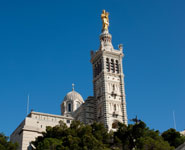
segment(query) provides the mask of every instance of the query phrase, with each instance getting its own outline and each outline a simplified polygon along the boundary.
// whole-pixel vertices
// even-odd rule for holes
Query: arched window
[[[69,103],[68,106],[68,112],[71,112],[71,103]]]
[[[115,91],[115,85],[114,84],[112,85],[113,91]]]
[[[116,104],[114,104],[114,111],[116,111]]]
[[[119,128],[118,127],[118,121],[114,121],[112,124],[112,128],[115,129]]]
[[[117,59],[116,62],[116,72],[119,73],[119,64]]]
[[[106,68],[107,72],[110,72],[110,65],[109,58],[106,58]]]
[[[111,59],[111,70],[113,74],[115,71],[114,61],[115,60]]]

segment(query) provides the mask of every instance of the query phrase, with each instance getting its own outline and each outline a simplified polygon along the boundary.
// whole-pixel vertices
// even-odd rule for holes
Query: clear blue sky
[[[32,107],[35,111],[56,114],[60,114],[60,105],[64,97],[71,89],[71,84],[75,83],[75,88],[85,99],[92,94],[92,67],[90,63],[90,50],[96,50],[99,46],[99,37],[101,30],[101,23],[100,14],[104,8],[110,13],[110,26],[109,30],[113,38],[113,44],[116,49],[119,43],[124,44],[124,48],[125,57],[123,63],[125,78],[126,98],[127,102],[128,118],[131,119],[137,115],[141,119],[146,122],[149,127],[163,131],[173,127],[173,110],[175,111],[177,130],[181,130],[185,129],[185,121],[184,117],[185,113],[185,0],[119,0],[67,1],[49,1],[45,0],[41,1],[36,0],[30,1],[21,0],[19,1],[2,0],[0,3],[0,107],[0,131],[9,136],[13,131],[22,121],[26,115],[26,101],[28,93],[30,94],[30,110]]]

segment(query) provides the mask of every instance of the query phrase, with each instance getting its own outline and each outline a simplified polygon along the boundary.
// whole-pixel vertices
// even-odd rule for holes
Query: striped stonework
[[[95,52],[91,51],[91,61],[93,69],[93,77],[94,95],[96,103],[96,119],[98,122],[102,122],[109,130],[113,129],[113,131],[116,127],[116,123],[121,122],[125,123],[127,126],[127,120],[126,101],[125,96],[124,77],[122,63],[122,59],[124,55],[123,52],[123,48],[120,44],[119,49],[120,50],[115,50],[112,45],[112,37],[108,31],[109,30],[103,30],[100,36],[100,46],[99,50]]]

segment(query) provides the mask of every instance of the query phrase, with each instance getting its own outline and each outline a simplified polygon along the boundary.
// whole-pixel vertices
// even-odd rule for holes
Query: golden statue
[[[101,15],[101,17],[103,24],[103,30],[108,30],[109,22],[109,18],[108,17],[109,13],[104,10],[103,11]]]

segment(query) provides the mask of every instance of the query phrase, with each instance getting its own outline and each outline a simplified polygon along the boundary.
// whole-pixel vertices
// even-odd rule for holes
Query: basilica
[[[61,104],[61,115],[57,115],[31,111],[18,127],[14,131],[10,137],[10,141],[19,143],[19,150],[26,150],[30,148],[31,141],[34,141],[36,137],[41,136],[43,131],[45,131],[47,126],[55,126],[59,124],[59,121],[64,121],[69,127],[72,120],[78,120],[86,124],[90,124],[96,121],[102,123],[109,130],[116,130],[118,121],[127,125],[127,118],[126,103],[124,82],[124,78],[122,62],[123,56],[123,47],[120,43],[118,49],[114,49],[112,42],[112,37],[108,30],[109,24],[109,13],[104,10],[101,15],[102,23],[102,29],[101,33],[99,37],[100,41],[100,45],[98,50],[90,52],[91,58],[90,62],[92,63],[93,75],[93,96],[89,96],[85,101],[82,97],[74,88],[74,84],[72,87],[72,91],[66,94]]]

